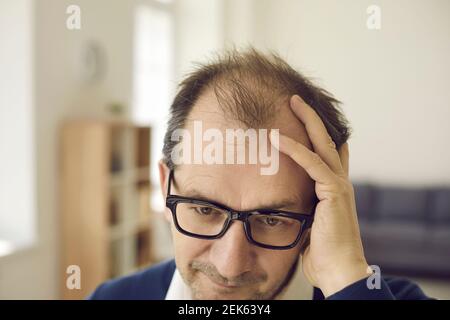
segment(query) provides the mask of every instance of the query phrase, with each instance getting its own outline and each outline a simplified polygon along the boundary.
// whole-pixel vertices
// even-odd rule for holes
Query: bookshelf
[[[78,120],[65,123],[62,128],[60,152],[61,232],[61,295],[63,299],[83,299],[103,281],[133,272],[155,262],[152,239],[153,227],[153,214],[150,205],[150,198],[152,190],[150,180],[150,127],[137,126],[126,122],[120,122],[92,120]],[[69,275],[66,268],[71,265],[78,265],[81,271],[81,289],[67,289],[66,282]]]

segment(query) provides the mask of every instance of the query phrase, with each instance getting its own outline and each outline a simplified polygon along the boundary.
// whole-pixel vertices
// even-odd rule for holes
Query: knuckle
[[[336,145],[334,141],[331,137],[331,136],[328,135],[328,139],[327,146],[332,149],[336,149]]]
[[[311,157],[311,161],[313,165],[322,165],[323,163],[323,162],[320,156],[316,153],[312,153]]]

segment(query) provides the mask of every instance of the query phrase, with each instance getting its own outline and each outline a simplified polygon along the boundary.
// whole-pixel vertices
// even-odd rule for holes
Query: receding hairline
[[[322,120],[328,132],[338,148],[348,140],[351,131],[347,120],[340,109],[340,102],[324,89],[315,85],[306,77],[294,69],[275,52],[261,53],[251,48],[244,51],[233,49],[217,55],[211,60],[202,64],[197,64],[197,68],[183,79],[171,107],[171,112],[165,137],[163,151],[165,163],[171,168],[175,167],[170,158],[171,151],[175,144],[171,139],[171,135],[174,130],[185,127],[186,120],[200,96],[212,88],[216,96],[227,120],[237,121],[249,128],[259,128],[271,125],[271,121],[275,121],[279,106],[293,95],[297,94],[314,109]]]
[[[270,103],[266,101],[265,105],[261,105],[258,101],[252,101],[254,110],[248,110],[250,104],[240,104],[236,105],[234,99],[230,97],[229,87],[213,87],[209,86],[199,96],[193,105],[189,113],[186,117],[185,129],[189,121],[198,120],[196,116],[202,113],[216,114],[218,117],[223,119],[223,124],[228,124],[232,125],[237,124],[239,128],[246,129],[251,129],[272,128],[277,120],[281,108],[289,106],[290,96],[279,94],[271,98]],[[247,110],[247,113],[242,114],[241,109]],[[220,90],[220,94],[217,93]]]

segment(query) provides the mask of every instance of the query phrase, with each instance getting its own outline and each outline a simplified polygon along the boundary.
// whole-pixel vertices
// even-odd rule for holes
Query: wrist
[[[341,264],[337,264],[331,269],[323,272],[318,278],[318,286],[326,298],[340,291],[350,285],[371,275],[372,273],[369,266],[365,260],[354,262]]]

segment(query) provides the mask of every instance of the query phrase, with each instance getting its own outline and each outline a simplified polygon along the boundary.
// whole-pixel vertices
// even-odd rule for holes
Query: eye
[[[262,222],[270,226],[277,226],[283,223],[280,219],[272,217],[264,217]]]
[[[206,207],[203,206],[199,207],[192,207],[192,209],[196,211],[198,214],[203,215],[212,215],[210,214],[214,213],[214,209],[210,207]]]

